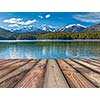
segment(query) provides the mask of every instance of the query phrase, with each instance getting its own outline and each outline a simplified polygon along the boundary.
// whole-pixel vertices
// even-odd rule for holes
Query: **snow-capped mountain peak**
[[[46,27],[43,27],[42,30],[46,31]]]
[[[39,28],[37,27],[32,26],[34,25],[29,26],[21,27],[23,28],[14,29],[10,30],[13,32],[20,33],[31,32],[35,32],[39,33],[44,32],[79,32],[84,30],[85,28],[86,30],[86,26],[79,24],[71,24],[61,28],[59,28],[56,26],[49,25],[45,24],[42,24]]]
[[[43,31],[44,30],[46,32],[55,32],[56,30],[55,26],[48,25],[44,24],[46,25],[41,25]]]
[[[74,26],[76,26],[79,27],[77,26],[82,27],[86,28],[86,26],[79,24],[71,24],[64,27],[68,28]]]
[[[65,32],[79,32],[84,30],[85,28],[86,30],[86,26],[79,24],[71,24],[69,25],[68,25],[60,29],[60,31]]]

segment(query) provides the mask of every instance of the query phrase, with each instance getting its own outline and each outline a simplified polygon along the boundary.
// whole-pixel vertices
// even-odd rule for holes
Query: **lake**
[[[7,59],[12,58],[10,59],[21,58],[26,58],[31,59],[29,58],[39,59],[43,58],[44,59],[57,59],[74,58],[100,58],[100,40],[96,41],[98,40],[90,40],[92,41],[88,40],[83,41],[81,40],[53,40],[55,41],[51,40],[35,40],[31,41],[30,39],[30,41],[26,40],[21,41],[19,40],[0,40],[0,59]]]

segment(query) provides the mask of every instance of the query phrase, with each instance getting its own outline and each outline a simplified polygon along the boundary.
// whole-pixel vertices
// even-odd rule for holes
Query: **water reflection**
[[[85,58],[100,57],[100,42],[39,42],[41,43],[37,42],[24,42],[18,43],[19,42],[15,43],[0,43],[0,56],[1,60],[3,58],[7,59],[10,58],[14,59],[15,58],[38,58],[36,59],[45,58],[49,59],[52,58]]]

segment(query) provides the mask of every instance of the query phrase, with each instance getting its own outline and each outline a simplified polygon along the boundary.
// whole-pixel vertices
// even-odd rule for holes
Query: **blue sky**
[[[85,26],[90,26],[95,24],[100,23],[100,13],[98,12],[0,12],[0,27],[7,29],[16,29],[24,27],[30,27],[32,26],[37,27],[41,27],[46,25],[50,25],[58,28],[61,27],[63,27],[70,24],[81,24]]]

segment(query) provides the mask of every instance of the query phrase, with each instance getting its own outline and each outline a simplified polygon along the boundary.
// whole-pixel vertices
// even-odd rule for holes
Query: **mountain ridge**
[[[89,27],[83,26],[85,25],[77,24],[70,24],[60,28],[53,27],[55,26],[46,25],[40,28],[35,27],[31,26],[33,27],[26,27],[18,29],[7,30],[2,28],[0,28],[0,34],[4,34],[8,33],[6,34],[20,33],[32,33],[30,32],[35,33],[41,33],[56,32],[78,32],[93,31],[100,31],[100,23],[98,24],[96,24]]]
[[[5,29],[0,27],[0,34],[6,34],[7,33],[8,34],[9,33],[11,34],[14,33],[9,30],[7,30]]]
[[[84,30],[85,28],[86,30],[86,26],[84,26],[80,24],[71,24],[60,28],[56,28],[56,27],[49,25],[46,26],[45,24],[45,26],[40,28],[33,27],[29,28],[31,27],[27,27],[25,28],[26,27],[16,30],[12,31],[12,32],[19,33],[34,32],[36,33],[37,32],[42,32],[40,33],[45,32],[79,32]]]

